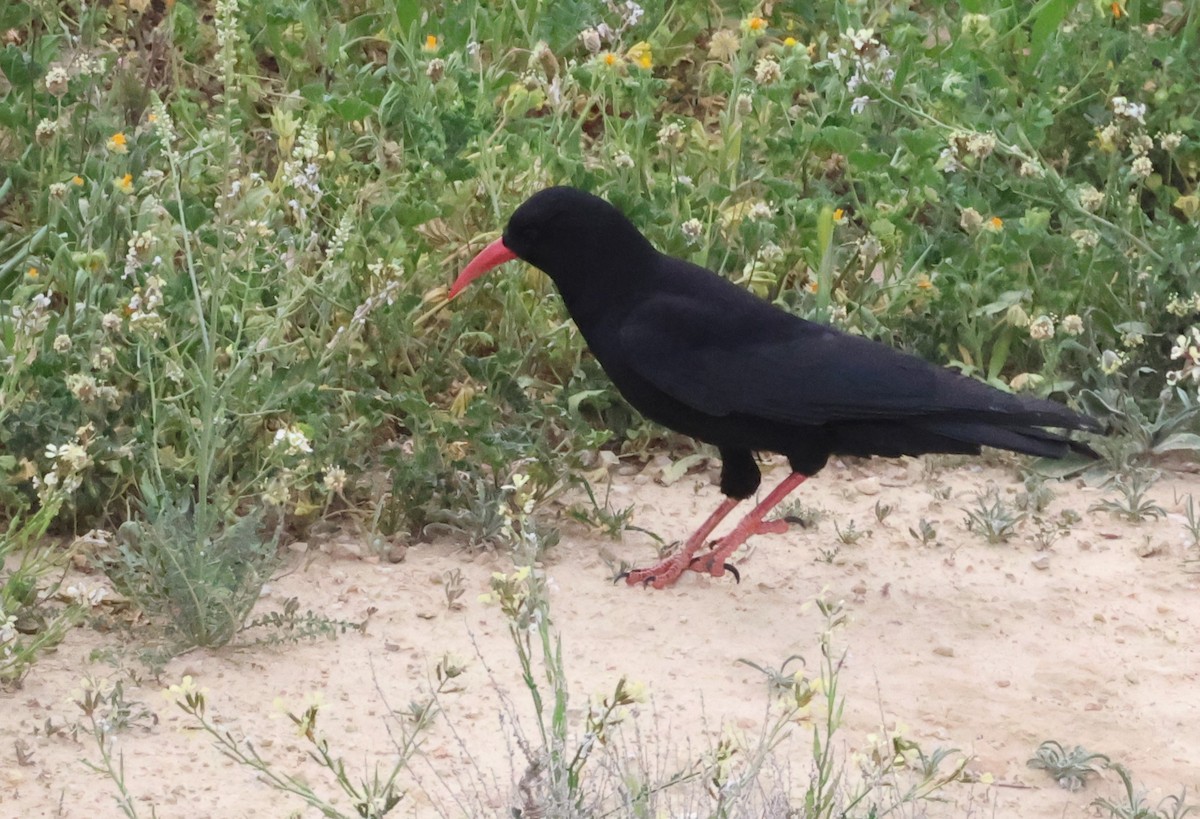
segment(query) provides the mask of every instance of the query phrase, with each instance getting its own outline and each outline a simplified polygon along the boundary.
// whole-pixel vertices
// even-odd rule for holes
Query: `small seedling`
[[[939,485],[932,487],[930,491],[935,500],[942,501],[949,499],[952,494],[952,487],[945,484],[939,484]]]
[[[965,510],[967,515],[966,525],[968,530],[977,532],[983,536],[990,545],[1006,542],[1015,532],[1016,528],[1024,518],[1025,514],[1013,511],[999,496],[996,490],[992,489],[987,492],[977,495],[975,508]]]
[[[853,545],[859,541],[862,537],[869,533],[865,530],[857,530],[854,520],[851,520],[845,529],[840,528],[835,521],[834,525],[839,541],[845,545]]]
[[[1110,765],[1110,759],[1106,755],[1088,752],[1079,745],[1069,751],[1057,741],[1047,740],[1038,746],[1034,756],[1026,764],[1031,768],[1045,770],[1060,786],[1071,791],[1077,791],[1084,787],[1088,777],[1097,774]]]
[[[1186,522],[1186,529],[1190,537],[1192,546],[1200,545],[1200,516],[1195,507],[1193,495],[1188,494],[1184,508]]]
[[[779,517],[789,523],[796,524],[806,529],[815,530],[825,514],[824,510],[814,506],[805,505],[802,501],[795,500],[781,507]]]
[[[1107,811],[1109,815],[1118,819],[1182,819],[1197,810],[1197,806],[1187,804],[1186,789],[1177,795],[1169,795],[1161,800],[1155,808],[1151,808],[1149,803],[1145,798],[1145,793],[1136,789],[1129,771],[1119,764],[1110,764],[1109,768],[1116,772],[1121,781],[1125,792],[1123,799],[1119,802],[1099,797],[1092,802],[1092,806]]]
[[[936,543],[937,537],[937,532],[934,524],[925,518],[921,518],[917,526],[908,528],[911,536],[925,546]]]
[[[886,525],[885,521],[891,514],[895,510],[895,506],[891,504],[886,504],[881,500],[877,500],[874,506],[874,513],[877,520],[881,525]]]
[[[767,678],[768,688],[772,695],[782,694],[792,690],[796,684],[796,673],[786,671],[788,665],[798,659],[802,668],[806,663],[801,655],[795,654],[786,658],[777,669],[759,664],[740,657],[736,662],[752,667],[763,674]]]
[[[1014,501],[1016,507],[1024,513],[1041,513],[1045,511],[1054,496],[1053,492],[1047,487],[1044,478],[1035,474],[1030,474],[1025,478],[1024,483],[1025,490],[1017,495]]]
[[[1114,482],[1120,494],[1115,498],[1102,500],[1090,507],[1090,511],[1107,511],[1136,524],[1147,518],[1158,518],[1166,515],[1166,511],[1147,497],[1147,493],[1157,476],[1145,470],[1139,470],[1126,477],[1117,477]]]
[[[454,568],[443,573],[442,578],[447,607],[450,611],[456,611],[462,608],[460,600],[465,591],[462,569]]]

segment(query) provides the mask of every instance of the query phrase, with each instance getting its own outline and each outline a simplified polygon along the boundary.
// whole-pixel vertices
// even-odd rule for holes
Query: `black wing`
[[[1095,422],[1054,402],[1012,395],[882,344],[799,319],[723,281],[719,287],[710,279],[698,293],[665,292],[653,294],[627,314],[620,330],[620,343],[631,367],[657,387],[692,408],[717,416],[740,414],[802,425],[819,425],[837,421],[936,418],[943,422],[1052,426],[1076,429],[1097,428]]]

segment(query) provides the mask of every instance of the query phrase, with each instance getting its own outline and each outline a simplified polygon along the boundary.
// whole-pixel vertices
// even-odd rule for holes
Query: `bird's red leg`
[[[792,472],[761,502],[752,509],[735,527],[732,531],[718,542],[718,546],[711,551],[694,559],[689,567],[694,571],[705,572],[715,577],[723,576],[726,570],[726,560],[751,536],[759,533],[780,531],[775,523],[783,523],[782,529],[786,530],[786,524],[781,521],[763,522],[766,514],[809,477],[799,472]]]
[[[660,590],[673,583],[690,565],[694,554],[705,542],[710,533],[729,513],[740,502],[738,499],[726,497],[720,505],[678,551],[654,566],[643,569],[634,569],[624,576],[628,585],[649,584]]]

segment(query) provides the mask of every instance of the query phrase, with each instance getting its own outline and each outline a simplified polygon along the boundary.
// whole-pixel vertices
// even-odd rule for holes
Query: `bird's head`
[[[451,286],[448,296],[454,298],[473,281],[504,262],[519,258],[546,272],[561,289],[571,277],[592,275],[599,263],[653,249],[632,223],[614,206],[592,194],[571,187],[551,187],[534,194],[512,214],[501,238],[495,240],[474,257]]]

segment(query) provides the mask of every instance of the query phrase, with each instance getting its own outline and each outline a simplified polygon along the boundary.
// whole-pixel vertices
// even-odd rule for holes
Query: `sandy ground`
[[[1170,513],[1166,519],[1130,524],[1088,507],[1113,491],[1054,481],[1047,517],[1071,508],[1083,518],[1046,551],[1038,551],[1029,521],[1009,543],[992,545],[965,529],[963,510],[990,484],[1010,501],[1022,488],[1011,468],[967,466],[931,475],[921,463],[876,462],[868,467],[833,465],[799,491],[804,503],[826,511],[817,527],[754,538],[752,552],[737,556],[743,582],[687,575],[675,588],[662,592],[613,586],[601,552],[644,565],[653,556],[652,539],[632,530],[616,543],[563,519],[561,543],[547,556],[554,622],[560,632],[573,696],[568,718],[580,727],[590,697],[609,692],[622,675],[646,685],[651,700],[633,710],[613,739],[622,754],[640,753],[651,771],[667,772],[704,753],[723,737],[751,746],[768,716],[765,679],[738,658],[773,666],[798,653],[815,669],[822,616],[808,602],[821,593],[844,602],[851,618],[835,640],[848,653],[839,679],[847,710],[836,744],[843,762],[870,748],[870,736],[899,727],[923,748],[954,747],[974,755],[968,768],[992,783],[952,784],[937,801],[902,809],[900,816],[1094,817],[1091,800],[1120,794],[1111,771],[1072,794],[1025,764],[1043,739],[1107,754],[1130,769],[1152,803],[1186,785],[1193,805],[1200,799],[1200,566],[1183,524],[1181,498],[1200,494],[1198,476],[1168,471],[1150,493]],[[514,722],[530,738],[537,734],[506,622],[496,606],[479,601],[493,571],[512,571],[511,561],[498,554],[471,555],[449,541],[413,546],[401,564],[325,554],[314,544],[269,585],[260,606],[268,611],[294,595],[305,609],[369,623],[366,632],[308,644],[191,653],[171,661],[158,681],[138,662],[133,638],[84,626],[35,668],[18,691],[0,693],[0,817],[119,817],[112,781],[84,766],[100,756],[73,703],[84,677],[124,685],[126,699],[155,713],[113,739],[140,816],[211,818],[318,816],[221,756],[202,732],[160,694],[188,673],[207,691],[210,715],[235,736],[251,738],[264,756],[351,811],[275,702],[299,712],[315,691],[324,698],[319,727],[356,779],[387,763],[401,720],[388,719],[428,692],[437,661],[448,651],[466,663],[460,690],[441,695],[441,712],[403,780],[408,794],[392,816],[513,815],[515,785],[527,766],[512,738]],[[662,487],[648,474],[615,478],[612,506],[637,505],[633,523],[671,540],[685,534],[720,498],[703,471]],[[775,751],[772,787],[801,794],[809,773],[810,729],[800,725]],[[465,590],[459,611],[447,607],[443,575],[461,569]],[[937,544],[920,545],[908,531],[923,517],[937,526]],[[854,544],[840,544],[833,521],[869,532]],[[897,507],[882,526],[871,511],[877,500]],[[713,804],[698,790],[691,803],[701,816]],[[764,486],[784,476],[776,468]]]

